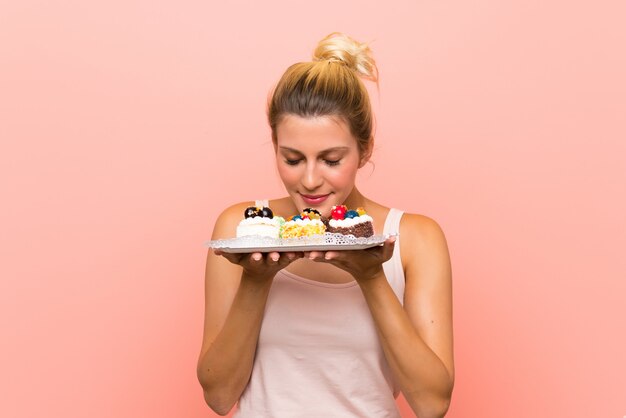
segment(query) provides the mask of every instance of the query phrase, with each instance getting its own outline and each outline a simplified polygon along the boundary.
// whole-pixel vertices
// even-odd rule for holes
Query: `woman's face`
[[[332,206],[343,204],[354,188],[357,170],[368,161],[361,161],[356,139],[352,136],[346,123],[340,118],[328,116],[305,118],[293,115],[286,115],[277,127],[276,157],[278,171],[287,191],[300,211],[308,207],[316,209],[326,217],[330,214]]]

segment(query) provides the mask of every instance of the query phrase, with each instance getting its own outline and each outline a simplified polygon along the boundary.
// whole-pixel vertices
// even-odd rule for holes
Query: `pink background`
[[[380,95],[373,90],[378,123],[374,173],[368,165],[359,177],[359,186],[369,196],[394,207],[435,217],[447,233],[454,268],[455,330],[457,381],[449,417],[621,417],[626,415],[626,257],[626,120],[626,34],[623,1],[406,1],[226,2],[139,0],[101,2],[20,0],[0,5],[0,218],[2,367],[0,417],[210,417],[194,373],[202,329],[205,247],[218,212],[235,201],[282,196],[264,113],[266,95],[288,64],[307,59],[319,38],[334,30],[344,31],[361,40],[370,40],[381,70]]]

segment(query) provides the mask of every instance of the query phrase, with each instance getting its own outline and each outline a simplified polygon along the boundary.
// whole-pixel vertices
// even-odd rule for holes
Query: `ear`
[[[368,142],[366,150],[365,148],[359,162],[359,168],[362,168],[370,159],[373,151],[374,143],[374,139],[372,136]]]

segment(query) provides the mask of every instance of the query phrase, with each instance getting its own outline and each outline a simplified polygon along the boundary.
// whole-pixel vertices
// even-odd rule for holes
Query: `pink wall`
[[[381,71],[380,96],[374,96],[378,118],[376,170],[359,176],[360,187],[372,197],[396,207],[433,216],[447,233],[454,265],[457,383],[449,418],[616,417],[626,416],[626,297],[626,168],[625,5],[619,1],[575,2],[497,1],[413,1],[221,2],[218,8],[209,2],[125,1],[93,2],[23,0],[0,5],[0,218],[2,367],[0,417],[211,417],[195,378],[195,364],[201,338],[204,243],[221,208],[235,201],[280,196],[281,186],[272,164],[272,150],[264,117],[264,102],[269,89],[289,63],[307,59],[318,38],[336,29],[372,43]]]

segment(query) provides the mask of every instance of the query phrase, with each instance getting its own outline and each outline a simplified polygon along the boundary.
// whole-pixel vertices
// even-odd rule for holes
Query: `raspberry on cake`
[[[272,210],[268,207],[253,207],[247,207],[244,213],[244,219],[238,224],[236,232],[236,237],[251,236],[255,235],[275,238],[279,238],[281,233],[281,229],[284,222],[283,218],[279,216],[274,216]]]
[[[331,218],[327,223],[327,232],[332,233],[337,233],[345,235],[352,235],[356,237],[369,237],[374,234],[373,225],[373,220],[371,216],[367,215],[364,209],[360,207],[355,210],[348,210],[345,205],[340,205],[336,206],[333,206],[331,212]]]
[[[312,236],[325,234],[326,229],[326,225],[322,222],[321,217],[318,211],[314,209],[307,208],[302,211],[302,213],[294,216],[284,223],[282,231],[282,238],[290,238]]]

